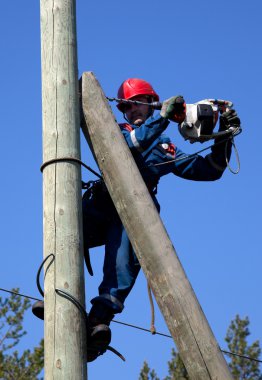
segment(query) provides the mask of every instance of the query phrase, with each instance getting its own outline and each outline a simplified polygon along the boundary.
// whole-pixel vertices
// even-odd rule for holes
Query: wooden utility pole
[[[161,310],[191,379],[198,380],[227,380],[232,379],[229,369],[188,280],[146,187],[129,149],[117,124],[101,88],[92,73],[85,73],[82,77],[82,102],[84,115],[87,127],[82,126],[86,137],[90,136],[96,158],[103,175],[105,182],[145,274],[153,290],[157,302]]]
[[[41,40],[42,74],[43,137],[43,162],[47,164],[43,169],[44,237],[44,258],[52,253],[55,257],[53,263],[51,256],[46,262],[45,271],[45,379],[65,380],[86,379],[86,330],[83,316],[77,307],[69,300],[63,297],[63,293],[57,293],[57,288],[75,297],[83,306],[85,303],[83,254],[81,192],[81,169],[79,164],[69,160],[65,161],[48,161],[65,157],[80,158],[80,144],[77,63],[76,38],[76,19],[75,0],[41,0]]]

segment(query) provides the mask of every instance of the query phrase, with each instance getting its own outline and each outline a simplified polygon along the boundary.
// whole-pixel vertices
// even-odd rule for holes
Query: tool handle
[[[181,123],[184,121],[186,114],[186,103],[183,103],[183,108],[182,112],[178,113],[173,116],[171,120],[175,122],[180,124]],[[162,103],[160,102],[153,102],[149,104],[151,107],[157,110],[161,110],[162,106]]]
[[[161,110],[162,106],[162,102],[153,102],[148,104],[153,108],[157,110]]]
[[[208,99],[208,101],[209,101],[215,105],[217,105],[220,112],[221,113],[225,112],[232,108],[233,107],[233,103],[231,101],[219,99]]]

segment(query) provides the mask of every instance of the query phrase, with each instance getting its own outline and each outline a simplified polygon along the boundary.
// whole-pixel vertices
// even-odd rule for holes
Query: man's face
[[[145,122],[148,116],[150,106],[146,105],[136,104],[132,103],[128,103],[125,112],[126,116],[130,123],[139,126]],[[148,98],[145,96],[140,95],[142,96],[137,96],[131,99],[135,100],[143,102],[148,103]]]

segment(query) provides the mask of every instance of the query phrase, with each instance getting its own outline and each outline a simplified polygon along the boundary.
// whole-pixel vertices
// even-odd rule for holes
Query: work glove
[[[238,116],[236,111],[234,109],[230,109],[230,110],[225,112],[221,114],[220,118],[220,122],[219,131],[224,131],[228,129],[230,127],[240,127],[240,120]]]
[[[170,98],[164,101],[161,109],[160,114],[162,117],[179,123],[183,121],[185,117],[186,107],[184,98],[180,95],[178,95]]]

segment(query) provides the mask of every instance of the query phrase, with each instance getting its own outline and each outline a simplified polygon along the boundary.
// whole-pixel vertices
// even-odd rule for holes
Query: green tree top
[[[237,315],[230,325],[228,329],[227,334],[225,340],[227,342],[230,352],[249,357],[257,359],[259,358],[261,351],[260,345],[258,339],[250,345],[248,344],[247,337],[251,334],[248,327],[250,322],[248,316],[242,319]],[[249,360],[238,356],[231,356],[231,362],[229,363],[229,367],[234,378],[238,380],[247,379],[258,380],[262,380],[262,376],[258,362]]]
[[[14,349],[18,344],[20,340],[26,333],[22,325],[24,317],[24,314],[31,305],[30,301],[16,294],[12,294],[9,298],[4,298],[0,297],[0,379],[3,380],[37,380],[39,373],[43,370],[44,356],[44,344],[42,339],[39,346],[34,348],[32,352],[29,349],[24,351],[19,357],[18,351]],[[18,292],[20,289],[13,289],[13,292]]]
[[[250,334],[248,327],[250,323],[248,317],[241,319],[238,314],[229,326],[225,340],[226,341],[230,352],[256,359],[259,359],[261,351],[260,344],[258,340],[251,344],[249,344],[247,339]],[[229,355],[229,367],[235,380],[262,380],[262,376],[259,364],[259,362],[250,360],[237,356]],[[168,363],[168,375],[162,380],[190,380],[182,360],[177,352],[172,348],[172,355],[171,359]],[[144,363],[140,373],[139,380],[160,380],[155,371],[150,369],[147,362]]]

